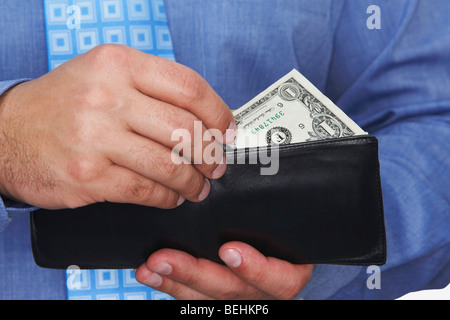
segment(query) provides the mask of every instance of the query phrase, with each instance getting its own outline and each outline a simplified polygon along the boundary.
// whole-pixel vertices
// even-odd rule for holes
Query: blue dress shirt
[[[388,256],[387,264],[381,268],[381,289],[369,289],[366,283],[370,275],[366,267],[320,265],[316,267],[311,281],[298,297],[308,299],[393,299],[412,291],[445,287],[450,281],[450,194],[447,188],[450,183],[450,27],[447,20],[450,4],[447,0],[350,1],[340,0],[282,0],[165,0],[166,7],[177,61],[198,71],[233,109],[238,108],[293,68],[297,68],[365,130],[377,136],[380,143],[381,173],[386,221]],[[0,228],[6,228],[0,235],[0,299],[65,299],[64,275],[62,271],[41,269],[35,266],[30,251],[27,209],[7,209],[15,205],[0,203]],[[0,94],[14,83],[15,79],[39,77],[47,71],[44,17],[41,0],[28,0],[26,6],[17,0],[1,0],[0,8]],[[378,5],[381,10],[381,29],[368,29],[366,22],[370,16],[366,9],[371,5]],[[8,216],[15,214],[8,226]]]

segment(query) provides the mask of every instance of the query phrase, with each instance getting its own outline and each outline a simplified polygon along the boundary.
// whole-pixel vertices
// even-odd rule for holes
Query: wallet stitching
[[[367,135],[369,136],[360,136],[348,138],[322,140],[315,142],[302,143],[296,144],[284,145],[278,148],[279,153],[283,153],[295,150],[305,149],[317,147],[326,147],[335,145],[336,146],[346,146],[350,144],[354,146],[354,142],[358,142],[358,144],[372,144],[376,145],[377,141],[375,140],[373,136]],[[260,152],[260,148],[256,148],[244,149],[240,149],[234,150],[234,153],[237,154],[245,153],[252,154]],[[264,149],[270,150],[270,147]]]

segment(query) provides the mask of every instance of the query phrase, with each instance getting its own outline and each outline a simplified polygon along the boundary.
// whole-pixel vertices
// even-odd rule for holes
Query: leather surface
[[[366,265],[383,265],[386,260],[386,244],[381,186],[380,182],[377,139],[373,136],[361,136],[289,145],[280,148],[279,172],[275,175],[260,175],[261,164],[249,164],[249,159],[257,150],[237,151],[236,155],[245,155],[245,164],[230,164],[222,179],[211,181],[211,192],[207,199],[200,203],[186,202],[176,209],[164,210],[128,204],[99,203],[81,208],[55,211],[41,210],[31,213],[31,229],[33,253],[36,263],[41,267],[66,269],[70,264],[88,269],[135,268],[145,261],[151,253],[161,248],[174,248],[221,263],[218,254],[219,247],[225,242],[234,240],[243,241],[252,245],[266,255],[284,259],[294,263],[308,263]]]

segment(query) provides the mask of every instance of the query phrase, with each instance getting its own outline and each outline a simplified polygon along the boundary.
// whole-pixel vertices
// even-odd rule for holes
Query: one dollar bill
[[[235,141],[229,146],[233,148],[244,148],[273,145],[280,145],[319,140],[353,136],[367,134],[351,119],[301,74],[295,69],[289,73],[245,105],[233,112],[236,120],[237,128],[237,135]]]

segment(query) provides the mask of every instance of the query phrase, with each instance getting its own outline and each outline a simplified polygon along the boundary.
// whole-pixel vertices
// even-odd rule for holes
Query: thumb
[[[291,299],[295,298],[304,286],[308,283],[313,271],[313,265],[295,265],[287,261],[278,259],[273,257],[266,257],[250,245],[240,242],[234,241],[224,244],[219,250],[219,256],[225,263],[236,275],[247,283],[272,296],[279,299]]]

